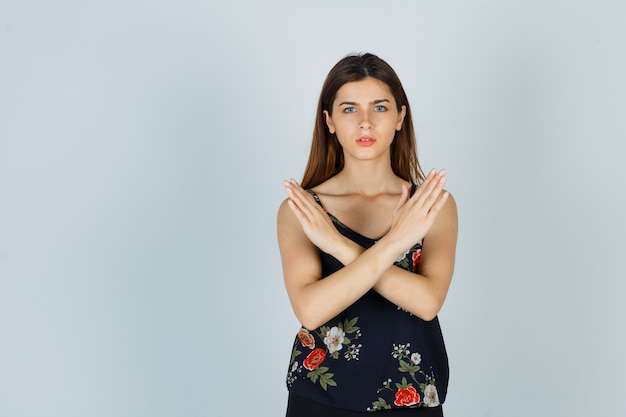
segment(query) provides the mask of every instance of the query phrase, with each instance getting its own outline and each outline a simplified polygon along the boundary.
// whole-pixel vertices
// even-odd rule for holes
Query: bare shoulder
[[[439,217],[446,221],[454,221],[456,224],[458,221],[458,216],[456,200],[450,192],[446,190],[448,196],[446,201],[441,211],[438,216]]]
[[[289,204],[289,199],[287,198],[279,206],[277,217],[277,235],[280,248],[285,249],[291,245],[304,246],[308,248],[312,247],[312,244],[306,235],[301,225]]]
[[[283,220],[284,220],[285,216],[289,216],[291,214],[293,217],[293,214],[289,206],[289,199],[285,198],[281,203],[279,206],[278,210],[277,219],[279,223]]]
[[[302,228],[293,211],[289,205],[289,199],[287,198],[283,200],[279,207],[277,215],[277,227],[279,242],[285,237],[285,233],[291,234],[300,232],[303,233]]]
[[[441,243],[445,246],[452,245],[453,248],[456,243],[458,231],[458,215],[456,202],[452,194],[448,193],[448,197],[436,218],[433,224],[424,238],[424,242],[428,242],[429,247],[437,246]]]
[[[425,276],[441,279],[441,282],[449,283],[453,273],[456,254],[456,249],[458,233],[458,219],[456,202],[453,196],[449,194],[446,201],[437,216],[432,226],[424,238],[422,257],[420,261],[420,273]]]

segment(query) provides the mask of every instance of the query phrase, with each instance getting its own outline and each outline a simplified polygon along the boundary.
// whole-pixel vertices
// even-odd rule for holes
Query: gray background
[[[621,1],[267,1],[0,1],[0,416],[281,416],[287,398],[284,378],[297,325],[284,290],[275,236],[275,212],[284,195],[280,180],[302,175],[308,152],[317,97],[326,73],[336,61],[351,51],[372,51],[388,61],[402,78],[414,111],[422,166],[448,169],[449,189],[458,200],[460,223],[457,270],[440,317],[450,354],[451,378],[446,416],[551,416],[624,415],[625,336],[624,195],[626,120],[626,8]]]

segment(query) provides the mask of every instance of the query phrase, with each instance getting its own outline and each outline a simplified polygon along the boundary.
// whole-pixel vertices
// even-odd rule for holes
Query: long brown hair
[[[415,136],[410,107],[406,94],[397,75],[390,65],[380,58],[370,53],[349,55],[339,61],[329,72],[323,85],[318,104],[311,148],[309,158],[302,181],[302,186],[306,189],[315,187],[340,172],[344,166],[343,150],[335,135],[330,133],[325,121],[324,110],[332,114],[332,106],[338,90],[346,83],[357,81],[369,77],[382,81],[389,87],[397,105],[397,109],[400,113],[403,104],[406,108],[406,114],[400,130],[396,132],[390,149],[392,171],[399,177],[407,181],[419,183],[425,178],[418,161]]]

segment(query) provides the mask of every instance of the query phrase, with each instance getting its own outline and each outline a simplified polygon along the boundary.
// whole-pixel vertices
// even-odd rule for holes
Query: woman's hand
[[[433,169],[429,173],[424,181],[410,198],[408,188],[403,185],[402,194],[393,212],[390,230],[387,235],[391,241],[398,245],[400,251],[405,251],[423,239],[431,227],[437,215],[441,210],[449,194],[443,190],[446,181],[445,170],[437,172]]]
[[[333,225],[331,220],[327,213],[314,199],[312,195],[301,187],[295,180],[291,179],[290,181],[284,181],[283,184],[289,197],[288,204],[291,209],[300,223],[305,234],[313,244],[323,251],[331,255],[338,245],[344,238]]]

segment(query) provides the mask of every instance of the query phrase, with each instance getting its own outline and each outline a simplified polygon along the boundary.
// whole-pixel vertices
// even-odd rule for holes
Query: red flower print
[[[398,406],[409,406],[417,404],[420,400],[420,397],[414,387],[410,386],[406,388],[399,388],[395,395],[394,404]]]
[[[421,254],[422,250],[420,249],[416,250],[418,251],[413,252],[412,257],[412,262],[413,268],[412,266],[413,271],[416,271],[421,257]]]
[[[317,348],[311,352],[303,362],[303,366],[307,369],[311,371],[317,369],[324,360],[326,355],[325,351],[321,348]]]
[[[308,330],[304,329],[302,329],[298,332],[297,336],[303,346],[313,349],[315,346],[315,342],[314,337],[310,334]]]

